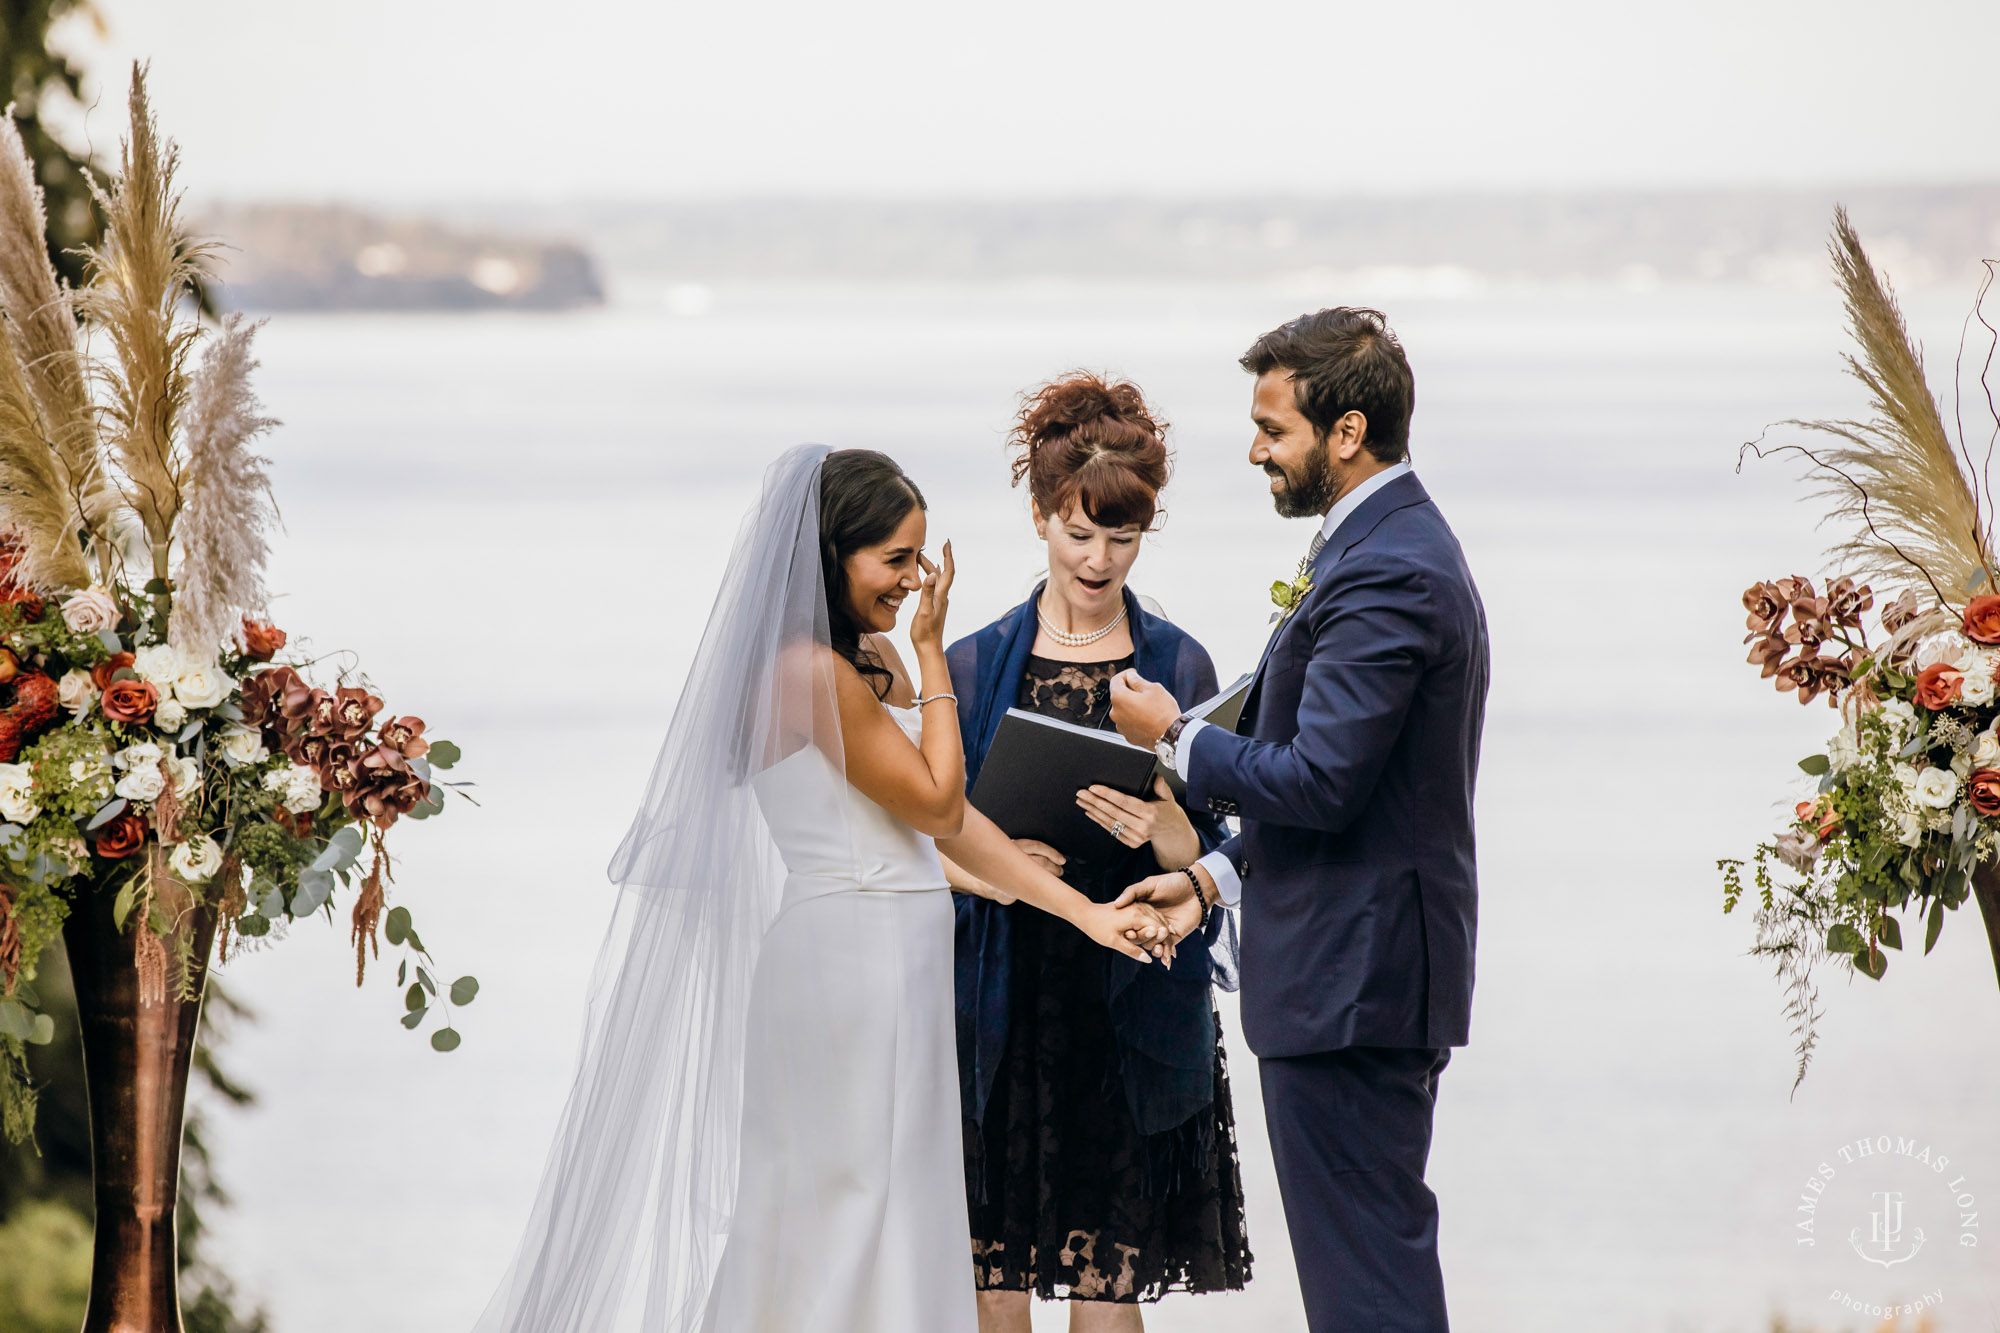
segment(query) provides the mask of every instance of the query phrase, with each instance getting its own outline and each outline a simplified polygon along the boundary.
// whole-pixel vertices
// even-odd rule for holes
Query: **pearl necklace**
[[[1121,601],[1120,610],[1114,619],[1098,629],[1082,633],[1071,633],[1060,630],[1045,616],[1038,599],[1037,614],[1042,630],[1059,645],[1072,648],[1089,645],[1105,637],[1115,630],[1126,619],[1126,610]]]

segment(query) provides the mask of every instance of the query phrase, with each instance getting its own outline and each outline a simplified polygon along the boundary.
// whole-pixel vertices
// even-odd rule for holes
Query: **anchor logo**
[[[1913,1229],[1913,1239],[1905,1253],[1896,1252],[1903,1239],[1903,1194],[1899,1191],[1883,1191],[1872,1194],[1878,1205],[1871,1213],[1871,1233],[1865,1248],[1857,1226],[1850,1233],[1850,1243],[1857,1255],[1869,1263],[1888,1268],[1907,1262],[1922,1249],[1926,1238],[1922,1228]]]

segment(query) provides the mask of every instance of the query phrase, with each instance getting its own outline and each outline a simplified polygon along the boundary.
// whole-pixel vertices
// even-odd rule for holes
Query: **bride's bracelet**
[[[916,701],[916,706],[920,708],[928,703],[943,700],[951,700],[955,705],[957,701],[955,694],[950,692],[942,692],[927,696],[919,695]]]

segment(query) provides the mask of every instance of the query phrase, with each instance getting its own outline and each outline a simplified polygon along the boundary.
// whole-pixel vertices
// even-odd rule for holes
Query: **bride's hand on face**
[[[942,653],[944,629],[948,608],[948,598],[954,575],[954,561],[950,542],[946,541],[941,550],[940,563],[934,564],[920,554],[918,559],[924,574],[917,607],[911,619],[909,633],[913,648],[920,653],[930,648]]]

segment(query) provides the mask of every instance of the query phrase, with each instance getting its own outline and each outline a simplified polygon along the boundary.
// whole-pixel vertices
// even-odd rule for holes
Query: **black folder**
[[[1076,792],[1097,784],[1143,799],[1155,799],[1151,783],[1156,773],[1166,776],[1177,794],[1185,791],[1178,776],[1161,768],[1153,752],[1128,743],[1115,730],[1096,730],[1019,709],[1007,710],[971,791],[970,802],[1011,837],[1039,840],[1067,855],[1100,861],[1119,854],[1122,845],[1084,812],[1075,799]],[[1214,724],[1235,730],[1251,677],[1247,674],[1214,697],[1188,711]]]
[[[1066,855],[1101,861],[1118,854],[1122,846],[1075,802],[1077,791],[1100,784],[1130,795],[1151,797],[1150,785],[1156,764],[1154,753],[1126,742],[1116,731],[1092,729],[1019,709],[1009,709],[1003,718],[970,795],[971,804],[1013,838],[1038,839]]]

